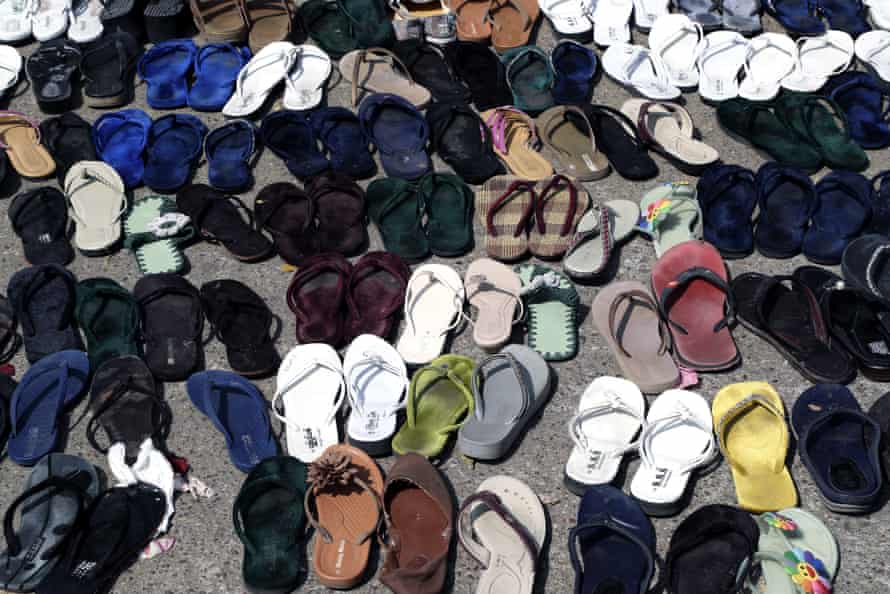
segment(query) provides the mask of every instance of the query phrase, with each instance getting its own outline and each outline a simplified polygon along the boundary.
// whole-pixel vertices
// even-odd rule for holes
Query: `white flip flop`
[[[634,440],[644,423],[645,400],[641,391],[632,381],[616,377],[604,376],[596,379],[588,386],[581,397],[577,413],[569,423],[569,431],[574,445],[565,467],[565,483],[570,490],[580,495],[590,486],[609,483],[615,479],[625,455],[638,449],[638,443]]]
[[[649,410],[639,441],[641,462],[630,484],[630,492],[647,514],[656,516],[671,515],[679,511],[684,504],[692,472],[708,465],[714,460],[718,452],[709,404],[702,396],[688,390],[672,389],[666,391],[656,398]]]
[[[278,370],[276,391],[271,404],[273,414],[285,425],[287,453],[305,463],[314,462],[328,446],[339,443],[337,416],[347,392],[339,354],[330,346],[323,343],[297,345],[287,354]]]
[[[650,31],[656,22],[665,15],[669,15],[669,0],[633,0],[634,8],[633,13],[634,23],[637,28],[643,31]]]
[[[8,43],[9,42],[22,41],[31,37],[33,28],[30,9],[31,6],[29,2],[18,2],[8,1],[0,3],[0,42]]]
[[[97,40],[102,36],[104,28],[102,21],[102,16],[104,9],[101,0],[81,0],[72,5],[70,16],[70,23],[68,27],[67,35],[69,39],[77,43],[85,44]]]
[[[701,25],[692,21],[684,14],[667,14],[658,18],[651,30],[648,39],[650,49],[661,58],[668,70],[668,77],[670,84],[682,88],[688,88],[697,86],[699,82],[699,75],[697,63],[699,52],[699,47],[704,35]]]
[[[539,0],[539,6],[542,12],[551,22],[554,28],[559,34],[569,36],[579,36],[590,32],[593,27],[590,17],[590,6],[588,0]]]
[[[121,238],[121,219],[128,207],[124,184],[116,170],[103,161],[80,161],[72,166],[66,174],[64,189],[68,200],[70,217],[76,222],[73,240],[76,247],[86,255],[104,255],[118,243]]]
[[[630,21],[633,10],[634,0],[597,0],[595,8],[592,15],[594,35],[594,42],[600,46],[611,46],[617,44],[625,44],[631,40],[630,27]]]
[[[327,53],[316,46],[307,44],[296,46],[297,54],[295,62],[285,78],[285,90],[282,102],[282,106],[287,109],[298,110],[309,110],[319,105],[323,98],[326,83],[331,74],[332,68],[331,60]]]
[[[232,96],[222,109],[223,114],[230,117],[246,117],[261,108],[274,88],[287,76],[294,64],[298,53],[296,46],[288,41],[270,43],[257,53],[242,69],[237,77],[235,90]]]
[[[786,35],[778,33],[763,33],[749,41],[747,50],[746,59],[743,65],[745,76],[739,87],[739,96],[752,101],[768,101],[774,99],[778,94],[781,88],[781,81],[787,77],[794,69],[798,61],[798,46],[791,38]]]
[[[37,41],[49,41],[66,33],[69,25],[69,16],[71,9],[71,0],[35,0],[32,17],[32,34]]]
[[[396,343],[396,348],[408,366],[418,366],[425,365],[442,354],[448,333],[460,323],[466,296],[465,288],[459,273],[449,266],[441,264],[427,264],[417,268],[410,277],[407,285],[404,306],[405,325]]]
[[[847,32],[835,30],[829,30],[823,35],[816,37],[802,37],[797,40],[798,48],[798,59],[793,72],[782,81],[781,86],[786,89],[792,91],[811,93],[819,91],[827,82],[830,76],[840,74],[849,68],[855,56],[855,46],[853,38]]]
[[[108,464],[117,486],[127,486],[142,482],[155,486],[165,494],[167,510],[163,519],[157,529],[155,534],[161,534],[167,531],[169,527],[169,522],[174,512],[174,496],[175,478],[172,466],[165,455],[155,447],[152,438],[148,438],[141,444],[136,459],[132,465],[126,464],[126,445],[120,442],[111,445],[107,454]]]
[[[890,82],[890,31],[874,30],[862,34],[857,38],[854,46],[856,57],[860,60],[880,78],[886,82]]]
[[[0,96],[18,83],[23,65],[23,60],[20,53],[14,47],[7,45],[0,45]]]
[[[608,48],[602,56],[603,68],[608,75],[621,84],[632,88],[640,94],[651,99],[660,100],[669,100],[677,98],[681,95],[680,89],[670,83],[668,72],[667,68],[661,58],[647,48],[641,46],[626,44],[616,44]]]
[[[346,351],[343,365],[351,411],[347,424],[347,435],[349,443],[374,456],[388,455],[391,451],[391,439],[396,430],[397,414],[404,406],[409,382],[404,362],[394,347],[376,335],[364,334],[355,338]]]
[[[734,31],[716,31],[706,35],[700,44],[697,62],[699,73],[699,94],[705,101],[718,102],[727,100],[737,97],[739,92],[738,74],[746,61],[748,41],[739,33]]]
[[[890,3],[885,0],[865,0],[864,3],[869,9],[869,14],[873,23],[877,29],[886,30],[890,30]]]

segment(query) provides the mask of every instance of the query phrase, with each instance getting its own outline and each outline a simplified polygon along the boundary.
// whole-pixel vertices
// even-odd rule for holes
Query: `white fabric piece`
[[[167,511],[157,530],[157,534],[161,534],[169,530],[169,522],[175,510],[173,501],[174,485],[174,474],[172,466],[164,454],[155,448],[152,438],[147,438],[140,446],[136,461],[131,466],[126,463],[126,449],[124,443],[115,443],[109,448],[108,455],[109,466],[118,486],[126,486],[141,482],[152,485],[160,489],[165,495],[167,502]]]

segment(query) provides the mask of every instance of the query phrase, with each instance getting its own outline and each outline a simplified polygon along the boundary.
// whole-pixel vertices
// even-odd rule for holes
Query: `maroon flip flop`
[[[342,343],[344,335],[343,308],[352,266],[341,254],[327,253],[308,257],[304,260],[292,279],[287,291],[287,304],[296,317],[296,336],[300,343],[324,342],[336,348]]]
[[[739,363],[740,355],[729,329],[729,325],[734,315],[734,306],[725,265],[717,249],[707,242],[692,240],[677,245],[665,252],[653,267],[651,278],[652,287],[661,315],[667,322],[671,331],[676,359],[685,367],[699,371],[716,371],[728,369]]]
[[[326,172],[314,178],[308,185],[306,189],[315,204],[317,223],[316,238],[320,252],[334,252],[349,256],[357,255],[365,250],[368,243],[366,217],[365,194],[361,187],[349,176],[332,172]]]
[[[255,198],[254,213],[257,227],[266,230],[273,236],[276,249],[281,257],[290,264],[300,264],[305,257],[318,252],[313,237],[313,230],[315,214],[315,206],[306,193],[290,182],[278,182],[265,186]]]
[[[397,320],[403,306],[407,284],[411,271],[403,259],[393,253],[379,251],[368,253],[356,263],[349,278],[346,293],[346,301],[348,312],[344,332],[347,343],[361,334],[373,334],[385,339],[389,336]]]

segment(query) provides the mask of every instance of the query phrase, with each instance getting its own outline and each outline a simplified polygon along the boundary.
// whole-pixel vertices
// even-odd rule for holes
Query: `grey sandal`
[[[684,13],[694,22],[702,26],[705,31],[712,31],[723,27],[723,17],[720,11],[721,2],[718,0],[676,0],[675,3],[680,12]]]
[[[722,4],[723,20],[723,27],[726,29],[737,31],[745,35],[751,35],[762,31],[761,15],[762,8],[760,0],[723,0]]]

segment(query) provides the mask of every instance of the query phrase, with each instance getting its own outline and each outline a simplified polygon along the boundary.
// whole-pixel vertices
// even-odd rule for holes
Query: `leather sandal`
[[[242,43],[247,36],[249,23],[244,4],[241,0],[189,0],[194,22],[198,30],[209,42],[224,43]]]
[[[407,66],[393,53],[383,48],[358,49],[340,58],[340,70],[343,77],[351,83],[352,107],[358,106],[360,96],[359,90],[366,92],[395,94],[407,100],[417,108],[422,109],[430,102],[431,96],[429,90],[414,81]]]
[[[480,115],[491,132],[495,152],[513,174],[525,180],[536,181],[548,178],[553,175],[553,168],[550,162],[536,150],[539,140],[534,120],[525,113],[513,107],[499,107],[482,112]]]
[[[256,53],[271,43],[288,40],[291,36],[293,15],[290,9],[290,5],[284,0],[244,0],[244,10],[247,19],[250,24],[249,35],[249,45],[252,52]]]

